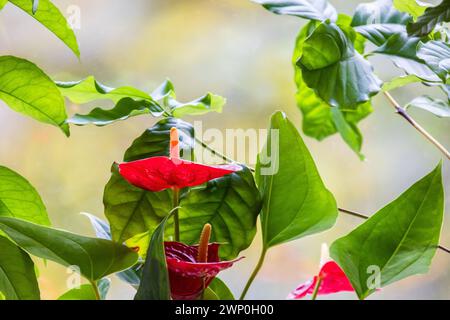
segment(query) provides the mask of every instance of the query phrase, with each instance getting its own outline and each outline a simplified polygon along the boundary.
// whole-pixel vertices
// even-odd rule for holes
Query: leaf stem
[[[174,228],[174,240],[178,242],[180,241],[179,219],[178,209],[180,200],[180,189],[178,188],[174,188],[172,189],[173,193],[173,208]]]
[[[100,294],[97,283],[97,281],[90,281],[91,285],[93,288],[96,299],[97,300],[102,300]]]
[[[323,279],[321,278],[323,277],[318,276],[317,278],[317,282],[314,288],[314,289],[311,300],[316,300],[320,287],[321,284]]]
[[[219,152],[212,148],[201,140],[199,138],[195,137],[195,141],[197,142],[204,148],[213,154],[225,161],[229,163],[236,163],[236,161]],[[248,167],[250,171],[255,172],[255,169],[247,166]]]
[[[267,251],[267,248],[263,247],[262,251],[257,264],[251,275],[248,280],[240,297],[239,300],[244,300],[245,297],[249,289],[255,278],[259,272],[264,262]]]
[[[347,209],[339,208],[338,209],[339,211],[346,214],[363,219],[369,219],[369,216],[356,212]],[[450,249],[447,248],[439,244],[437,248],[443,251],[443,252],[448,253],[450,254]]]
[[[443,153],[447,159],[450,159],[450,152],[439,142],[420,125],[407,113],[405,108],[401,107],[399,104],[392,96],[389,92],[385,91],[384,94],[395,109],[397,113],[401,116],[409,123],[420,133]]]

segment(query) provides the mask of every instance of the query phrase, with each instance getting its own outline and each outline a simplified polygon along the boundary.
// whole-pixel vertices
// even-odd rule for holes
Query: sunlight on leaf
[[[23,59],[11,56],[0,56],[0,98],[13,110],[31,117],[41,122],[54,125],[58,127],[68,136],[70,135],[69,126],[64,122],[67,118],[64,100],[59,91],[51,79],[40,69],[33,63]]]

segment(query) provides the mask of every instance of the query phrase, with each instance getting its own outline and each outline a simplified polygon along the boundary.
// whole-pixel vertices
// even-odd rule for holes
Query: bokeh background
[[[167,77],[175,83],[179,99],[186,101],[210,91],[225,96],[228,102],[222,114],[211,114],[195,119],[202,120],[204,128],[247,128],[266,129],[271,112],[278,109],[284,110],[300,129],[301,116],[295,105],[293,71],[290,63],[295,36],[305,21],[294,17],[274,15],[247,0],[137,0],[129,1],[107,0],[54,0],[55,4],[66,14],[74,5],[81,13],[80,29],[76,30],[81,52],[80,61],[55,37],[27,15],[9,4],[0,13],[0,51],[2,55],[11,54],[32,60],[56,80],[76,80],[92,75],[109,86],[132,85],[150,92]],[[55,226],[88,235],[94,235],[89,223],[79,212],[89,212],[103,218],[102,195],[112,161],[120,160],[124,151],[136,137],[156,121],[150,117],[140,117],[105,127],[74,127],[69,140],[56,128],[41,124],[13,112],[0,101],[0,163],[21,173],[40,191]],[[368,214],[372,214],[433,168],[441,158],[441,154],[394,112],[383,96],[379,95],[374,100],[375,113],[361,123],[367,160],[362,163],[337,135],[320,142],[305,137],[323,178],[336,197],[340,206]],[[357,218],[341,215],[333,229],[318,235],[308,237],[270,250],[265,264],[248,295],[252,299],[284,299],[290,291],[316,273],[318,269],[321,243],[330,243],[361,223]],[[450,255],[438,251],[428,274],[409,278],[389,286],[370,297],[381,299],[450,299]],[[44,299],[55,299],[66,290],[66,269],[49,262],[47,266],[39,262],[41,291]],[[260,247],[260,233],[253,245],[243,253],[246,257],[239,265],[221,275],[238,296],[256,261]],[[419,110],[411,110],[412,115],[450,149],[450,122]],[[380,78],[387,80],[401,72],[384,58],[373,58],[372,62]],[[113,285],[108,297],[113,300],[133,298],[134,290],[113,276]],[[418,84],[392,92],[400,102],[405,103],[426,90]],[[358,1],[336,1],[331,1],[340,11],[351,15]],[[449,209],[440,242],[450,247]],[[444,160],[444,185],[450,191],[450,163]],[[70,115],[77,111],[86,112],[91,106],[69,106]],[[354,294],[338,294],[327,298],[355,299]]]

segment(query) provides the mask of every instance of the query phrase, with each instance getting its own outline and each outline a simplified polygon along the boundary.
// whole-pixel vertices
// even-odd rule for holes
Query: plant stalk
[[[178,188],[174,188],[172,189],[173,193],[173,208],[174,228],[174,240],[178,242],[180,241],[179,219],[178,209],[180,200],[180,189]]]
[[[264,262],[267,251],[267,248],[263,247],[260,257],[256,266],[248,280],[240,297],[239,300],[244,300],[245,297],[249,289],[255,278],[259,272]]]
[[[102,300],[100,294],[97,283],[96,281],[90,281],[91,284],[93,288],[96,299],[97,300]]]
[[[398,102],[394,99],[390,93],[385,91],[384,93],[392,105],[395,109],[397,113],[401,116],[409,123],[420,133],[428,140],[434,145],[444,154],[446,158],[450,160],[450,152],[438,141],[430,134],[420,125],[406,112],[405,108],[401,107]]]
[[[323,279],[321,278],[323,277],[318,276],[318,279],[316,285],[315,285],[311,300],[316,300],[320,287],[321,284]]]

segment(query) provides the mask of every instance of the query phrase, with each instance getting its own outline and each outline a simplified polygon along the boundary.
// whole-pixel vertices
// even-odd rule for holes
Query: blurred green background
[[[203,128],[250,128],[265,129],[271,113],[278,109],[284,110],[300,129],[301,116],[295,105],[293,75],[290,61],[295,37],[304,20],[286,16],[277,16],[246,0],[136,0],[132,1],[104,0],[54,0],[55,4],[68,16],[71,9],[79,9],[81,14],[80,29],[75,30],[81,49],[80,61],[57,39],[35,21],[15,7],[8,5],[0,12],[0,47],[2,55],[11,54],[29,59],[36,63],[56,80],[76,80],[91,75],[109,86],[132,85],[150,92],[167,77],[174,81],[179,99],[186,101],[210,91],[225,96],[228,102],[222,114],[210,114],[197,119],[203,121]],[[87,212],[103,217],[102,195],[111,163],[121,159],[124,151],[136,137],[156,121],[150,117],[135,118],[105,127],[72,127],[72,136],[68,139],[56,128],[38,123],[11,111],[0,101],[0,163],[21,173],[40,191],[55,226],[88,235],[94,235],[89,223],[79,212]],[[441,154],[395,113],[383,96],[379,95],[374,100],[375,113],[361,123],[366,161],[362,163],[337,135],[320,142],[304,137],[314,157],[324,180],[336,197],[340,206],[368,214],[372,214],[433,168],[441,158]],[[288,293],[318,271],[321,242],[330,243],[361,223],[357,218],[341,215],[332,230],[272,249],[269,253],[265,265],[247,296],[252,299],[284,299]],[[450,299],[450,255],[438,251],[429,274],[409,278],[383,289],[371,297],[382,299]],[[242,253],[247,258],[221,276],[238,296],[256,262],[260,242],[258,234],[252,247]],[[50,262],[46,267],[39,262],[42,297],[46,299],[56,298],[66,290],[67,270]],[[413,109],[411,114],[445,145],[450,148],[450,121]],[[384,58],[371,58],[379,77],[385,81],[402,72]],[[135,291],[113,276],[113,285],[109,295],[110,299],[130,299]],[[405,103],[426,90],[418,84],[392,92],[400,102]],[[351,15],[358,1],[336,1],[331,1],[340,11]],[[450,247],[450,223],[448,218],[444,226],[441,242]],[[450,164],[444,161],[444,185],[450,191]],[[69,105],[69,113],[88,111],[90,107]],[[354,299],[355,295],[347,293],[324,297]]]

